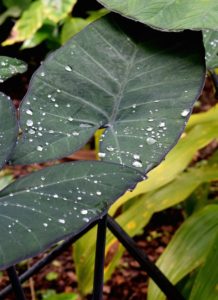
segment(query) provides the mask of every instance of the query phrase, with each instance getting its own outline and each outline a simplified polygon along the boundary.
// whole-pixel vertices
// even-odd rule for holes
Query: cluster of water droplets
[[[10,59],[2,56],[1,58],[0,56],[0,83],[2,83],[8,78],[18,73],[21,73],[25,71],[26,70],[26,66],[20,62],[14,59]]]
[[[60,173],[57,177],[57,171],[53,174],[46,170],[41,171],[25,182],[24,188],[20,183],[20,191],[16,190],[3,197],[0,202],[1,212],[6,218],[8,230],[9,234],[17,235],[17,228],[29,233],[36,240],[39,224],[46,231],[61,225],[63,232],[76,230],[85,223],[87,223],[104,211],[107,206],[108,196],[110,200],[115,196],[114,191],[117,191],[117,197],[120,191],[118,187],[120,181],[126,182],[125,175],[118,175],[117,171],[111,172],[96,171],[96,166],[90,163],[82,173],[88,174],[87,175],[75,177],[77,170],[73,172],[74,162],[71,165],[67,164],[66,167],[62,167]],[[116,180],[114,185],[117,186],[114,190],[107,184],[110,177],[119,177],[119,181]],[[28,214],[20,213],[23,211],[28,212]],[[31,217],[34,222],[29,222]]]
[[[210,39],[206,46],[206,50],[205,57],[206,61],[211,61],[209,60],[215,57],[216,61],[217,60],[218,52],[218,41],[217,34],[214,32],[211,33],[211,30],[205,30],[203,35],[205,40],[208,38],[208,35],[212,34],[213,37],[213,35],[216,36],[212,39]]]

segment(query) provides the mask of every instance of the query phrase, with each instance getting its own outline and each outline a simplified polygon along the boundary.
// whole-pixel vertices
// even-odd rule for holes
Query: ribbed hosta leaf
[[[15,110],[12,103],[10,98],[1,93],[0,94],[0,170],[6,162],[10,156],[13,149],[15,145],[18,132],[17,123],[16,121]]]
[[[67,155],[84,145],[98,128],[106,128],[105,133],[102,137],[100,157],[104,160],[118,163],[134,167],[144,172],[158,164],[168,151],[174,145],[183,129],[187,119],[190,114],[193,103],[198,96],[204,80],[204,55],[201,34],[196,32],[189,32],[174,34],[163,33],[148,28],[141,24],[124,19],[118,16],[111,15],[105,17],[94,23],[78,34],[68,43],[48,58],[35,74],[32,80],[29,91],[24,100],[21,109],[21,127],[24,133],[14,158],[14,163],[28,163],[48,160]]]
[[[4,82],[7,79],[17,74],[25,72],[27,68],[26,64],[24,62],[17,59],[5,56],[0,56],[0,83]]]
[[[204,42],[206,51],[206,57],[207,67],[211,69],[218,67],[218,31],[210,30],[205,30],[203,33],[204,38]]]
[[[122,194],[130,187],[134,187],[137,182],[143,179],[139,173],[131,168],[125,167],[115,164],[100,162],[80,162],[76,163],[68,163],[50,167],[34,173],[21,179],[16,181],[0,192],[0,259],[0,268],[2,269],[12,264],[35,254],[43,250],[49,245],[57,241],[70,234],[75,234],[86,228],[88,224],[97,218]]]
[[[218,25],[217,21],[218,17],[218,4],[217,0],[211,0],[207,1],[203,0],[155,0],[122,0],[124,1],[116,0],[97,0],[110,10],[115,11],[129,18],[139,21],[148,25],[154,27],[164,30],[173,30],[171,31],[187,29],[218,29]]]

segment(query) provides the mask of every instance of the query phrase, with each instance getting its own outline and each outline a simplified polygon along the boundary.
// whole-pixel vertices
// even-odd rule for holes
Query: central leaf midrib
[[[111,116],[109,121],[110,125],[114,125],[113,124],[116,120],[117,113],[118,113],[121,102],[123,98],[123,94],[129,78],[128,77],[133,66],[133,63],[135,59],[136,55],[136,54],[138,50],[134,44],[134,50],[132,54],[131,59],[128,64],[126,70],[124,77],[124,79],[120,86],[120,90],[118,94],[117,98],[115,102]]]

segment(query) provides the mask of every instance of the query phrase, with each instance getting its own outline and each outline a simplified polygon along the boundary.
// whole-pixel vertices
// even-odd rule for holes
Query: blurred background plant
[[[89,24],[107,13],[107,10],[102,8],[97,10],[89,11],[89,5],[82,3],[77,4],[77,0],[61,0],[57,1],[49,0],[15,0],[3,0],[1,3],[0,25],[4,24],[9,19],[15,23],[12,28],[8,37],[2,42],[2,46],[8,46],[17,43],[21,43],[21,49],[33,48],[45,41],[49,49],[54,49],[65,43],[70,38]],[[92,9],[96,9],[100,6],[96,4]],[[83,17],[78,17],[79,14]]]

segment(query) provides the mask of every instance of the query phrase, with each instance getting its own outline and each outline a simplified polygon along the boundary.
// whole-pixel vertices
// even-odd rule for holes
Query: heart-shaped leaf
[[[97,0],[108,9],[119,13],[125,16],[156,28],[164,30],[174,31],[186,29],[211,29],[218,30],[218,25],[217,21],[218,17],[218,4],[217,0],[212,0],[208,1],[202,0],[167,0],[163,1],[155,0],[122,0],[124,1],[116,0]]]
[[[24,100],[21,109],[21,127],[23,131],[23,137],[18,146],[14,158],[14,163],[32,163],[62,157],[71,153],[84,145],[98,128],[106,128],[101,141],[101,150],[99,156],[104,160],[118,163],[134,167],[144,172],[159,163],[178,139],[190,114],[193,103],[200,93],[204,80],[204,53],[201,34],[197,32],[189,32],[174,34],[159,32],[148,28],[141,24],[127,20],[115,15],[109,15],[94,23],[78,34],[68,43],[48,58],[39,69],[32,79],[29,91]]]
[[[24,73],[27,69],[27,65],[23,61],[13,58],[5,56],[0,56],[0,83],[4,82],[7,79],[15,75],[20,73]]]
[[[14,107],[10,98],[1,93],[0,94],[0,170],[9,158],[13,149],[14,149],[17,137],[18,131],[17,123],[16,118],[15,111]]]
[[[0,229],[1,233],[0,238],[0,268],[3,269],[12,264],[26,258],[36,254],[55,242],[60,240],[70,234],[77,234],[87,227],[90,223],[100,217],[114,201],[130,187],[134,187],[137,182],[143,179],[139,172],[131,168],[125,167],[115,164],[100,162],[78,162],[76,163],[66,163],[47,168],[32,174],[16,181],[0,192]]]
[[[205,49],[206,51],[206,59],[207,67],[211,69],[218,67],[218,31],[210,30],[205,30],[203,33]]]

